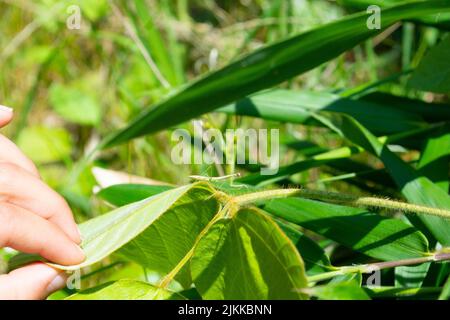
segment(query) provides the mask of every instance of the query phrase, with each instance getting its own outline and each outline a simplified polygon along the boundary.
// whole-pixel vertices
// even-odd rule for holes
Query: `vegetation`
[[[188,0],[76,1],[81,9],[81,29],[69,28],[76,11],[68,10],[73,2],[56,0],[20,1],[1,0],[0,5],[0,67],[0,102],[15,107],[16,123],[5,132],[37,163],[45,181],[61,193],[72,206],[82,234],[86,261],[77,266],[53,265],[72,274],[70,286],[52,295],[49,299],[405,299],[450,299],[450,199],[449,192],[450,118],[450,0],[411,1],[403,0],[228,1]],[[235,159],[224,164],[209,162],[179,165],[172,160],[174,129],[193,133],[198,125],[203,129],[273,129],[279,129],[280,168],[272,175],[261,174],[264,163],[243,164]],[[7,270],[40,258],[0,248],[0,269]],[[246,159],[258,159],[257,150],[246,149]],[[379,27],[375,27],[377,11],[371,5],[381,6]],[[213,141],[202,141],[202,148]],[[206,153],[213,161],[215,153]]]

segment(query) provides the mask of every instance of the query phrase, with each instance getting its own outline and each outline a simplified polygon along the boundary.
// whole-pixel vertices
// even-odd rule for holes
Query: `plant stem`
[[[235,200],[239,205],[247,205],[256,202],[278,198],[295,197],[299,197],[324,201],[356,207],[371,207],[402,211],[402,212],[409,213],[425,214],[443,218],[450,219],[450,210],[435,208],[386,199],[374,197],[361,197],[352,195],[323,191],[304,189],[277,189],[247,194],[236,197]]]
[[[354,273],[371,273],[378,270],[403,266],[416,265],[428,262],[434,262],[445,261],[450,260],[450,253],[443,251],[445,252],[438,252],[434,254],[427,256],[416,258],[393,261],[381,262],[356,266],[350,266],[342,267],[338,270],[324,273],[308,277],[308,282],[312,283],[327,280],[337,276],[342,275]]]

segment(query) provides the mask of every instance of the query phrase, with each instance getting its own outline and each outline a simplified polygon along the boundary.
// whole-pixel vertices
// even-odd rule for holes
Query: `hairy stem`
[[[413,204],[381,198],[373,197],[361,197],[352,195],[330,192],[306,189],[277,189],[247,194],[236,197],[235,201],[241,205],[247,205],[255,202],[273,199],[275,198],[298,197],[331,202],[338,204],[342,204],[355,207],[373,207],[405,212],[406,213],[426,214],[443,218],[450,219],[450,210],[436,208]]]
[[[322,281],[330,279],[337,276],[342,275],[354,273],[371,273],[375,271],[389,268],[393,268],[401,266],[405,266],[416,265],[428,262],[433,262],[446,261],[450,260],[450,253],[443,251],[427,256],[416,258],[399,260],[395,261],[380,262],[376,263],[354,266],[342,267],[338,270],[324,273],[308,277],[308,282],[313,283]]]

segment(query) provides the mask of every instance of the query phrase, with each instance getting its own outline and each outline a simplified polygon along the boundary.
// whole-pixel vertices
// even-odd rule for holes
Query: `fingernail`
[[[82,241],[82,239],[80,231],[77,225],[76,224],[72,230],[70,237],[77,245],[80,245]]]
[[[75,245],[78,251],[79,251],[80,257],[80,263],[85,260],[86,256],[85,258],[85,254],[83,250],[80,246],[76,245]]]
[[[65,273],[60,273],[53,279],[47,287],[46,290],[48,294],[50,294],[63,288],[66,286],[67,276]]]
[[[82,235],[80,231],[78,226],[76,226],[76,231],[78,235],[79,241],[80,239],[79,243],[81,243],[83,239],[82,240]]]
[[[13,109],[2,105],[0,105],[0,111],[5,112],[7,112],[12,113],[13,111]]]

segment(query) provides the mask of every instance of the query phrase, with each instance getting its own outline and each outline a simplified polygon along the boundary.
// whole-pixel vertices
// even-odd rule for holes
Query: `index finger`
[[[6,203],[0,204],[0,247],[9,247],[25,253],[36,254],[52,262],[64,265],[75,265],[81,263],[85,258],[84,253],[81,248],[72,241],[61,229],[50,222],[22,208]]]
[[[40,176],[36,167],[32,161],[26,156],[23,153],[14,143],[4,136],[0,134],[0,162],[5,162],[12,163],[25,170],[32,174],[34,176],[39,178]]]
[[[6,125],[12,120],[13,116],[13,109],[10,108],[2,105],[0,105],[0,128],[4,127]]]
[[[23,154],[17,146],[4,136],[0,134],[0,161],[8,162],[13,163],[21,167],[39,178],[39,174],[35,166],[31,160]],[[13,117],[13,109],[0,105],[0,129],[10,123]]]

